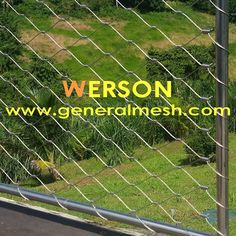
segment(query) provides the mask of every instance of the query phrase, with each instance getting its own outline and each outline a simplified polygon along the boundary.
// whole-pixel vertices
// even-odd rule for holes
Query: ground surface
[[[113,232],[109,230],[85,223],[66,219],[59,216],[51,215],[47,213],[37,211],[3,202],[0,201],[0,235],[9,236],[40,236],[44,235],[57,236],[62,236],[66,235],[71,236],[96,236],[100,235],[119,236],[128,236],[128,234]]]

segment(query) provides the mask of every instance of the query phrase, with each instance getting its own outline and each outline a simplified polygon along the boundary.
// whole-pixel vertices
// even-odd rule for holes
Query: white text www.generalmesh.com
[[[6,114],[9,116],[16,116],[20,115],[27,116],[53,116],[57,117],[61,119],[66,119],[72,116],[111,116],[113,113],[117,116],[141,116],[145,115],[150,116],[187,116],[185,115],[192,116],[215,116],[219,115],[224,116],[230,116],[231,114],[230,108],[226,107],[222,108],[223,107],[212,107],[214,108],[206,107],[201,108],[197,107],[191,107],[186,110],[188,111],[183,111],[182,107],[176,107],[174,104],[169,107],[154,107],[150,108],[146,107],[135,107],[130,104],[123,107],[61,107],[54,111],[52,107],[5,107]]]

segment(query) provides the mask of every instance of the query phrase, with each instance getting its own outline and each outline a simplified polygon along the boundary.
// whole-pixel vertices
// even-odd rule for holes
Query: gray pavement
[[[4,202],[0,201],[0,236],[96,236],[100,235],[109,236],[126,236],[131,235],[113,231],[96,225],[95,225],[77,221],[55,215],[52,215],[48,213],[30,209],[25,207]]]

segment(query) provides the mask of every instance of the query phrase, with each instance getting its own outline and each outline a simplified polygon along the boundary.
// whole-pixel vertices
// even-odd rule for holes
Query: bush
[[[32,153],[23,147],[19,140],[12,135],[11,135],[7,132],[1,127],[0,138],[0,143],[4,148],[10,155],[10,157],[1,147],[0,150],[0,182],[7,183],[11,183],[10,179],[3,173],[1,169],[2,169],[7,172],[8,175],[13,181],[18,182],[25,180],[29,175],[26,170],[25,171],[19,163],[19,162],[23,164],[26,168],[27,169],[29,169],[30,160],[30,156]],[[22,125],[21,127],[16,120],[11,118],[7,118],[0,116],[0,121],[4,123],[4,125],[10,129],[10,130],[15,132],[19,134],[22,129]]]
[[[21,49],[19,46],[19,42],[4,28],[0,27],[0,42],[1,42],[0,46],[0,50],[10,56],[14,59],[21,54]],[[12,13],[7,11],[2,10],[2,12],[0,9],[0,24],[4,26],[11,31],[19,38],[19,32],[17,27],[18,23],[16,16]],[[1,55],[0,58],[0,72],[4,72],[9,69],[9,67],[14,63],[6,56]]]
[[[193,148],[193,150],[197,153],[202,157],[210,158],[211,162],[215,161],[216,143],[206,135],[206,133],[202,131],[197,130],[191,132],[186,140],[185,140],[188,145]],[[187,154],[188,160],[187,158],[188,164],[194,165],[207,163],[203,160],[202,160],[193,153],[190,149],[185,146],[185,150]]]
[[[50,1],[54,6],[55,4],[54,9],[56,9],[56,13],[58,14],[62,14],[74,17],[78,17],[79,18],[84,17],[90,14],[88,10],[82,7],[74,1],[62,0],[50,0]],[[87,1],[82,0],[84,1],[79,1],[80,3],[85,5],[90,8],[90,9],[96,13],[103,13],[109,11],[110,11],[111,8],[115,6],[115,0],[95,0],[97,1],[91,0],[85,0]]]
[[[5,10],[9,8],[8,4],[6,2],[2,1],[0,3],[0,9],[5,9]],[[15,0],[13,1],[9,1],[10,4],[15,6],[23,2],[23,0]]]
[[[149,57],[155,58],[159,61],[175,76],[179,78],[185,78],[185,81],[199,94],[206,96],[211,96],[214,92],[214,85],[209,77],[209,73],[205,70],[200,67],[185,51],[180,48],[173,48],[164,51],[162,50],[149,49]],[[180,103],[187,106],[196,104],[197,99],[195,95],[185,86],[181,89],[179,89],[180,85],[182,88],[182,83],[175,79],[160,65],[154,61],[148,59],[147,64],[148,80],[153,81],[159,80],[164,83],[169,80],[172,81],[173,90],[172,88],[173,96],[177,97],[181,99]],[[214,60],[214,47],[198,46],[189,46],[185,47],[198,61],[202,63],[211,64]]]
[[[54,9],[56,14],[60,14],[75,17],[81,17],[86,15],[86,10],[82,9],[75,1],[59,0],[50,0],[50,2],[54,5]]]
[[[51,13],[47,8],[43,6],[44,5],[36,2],[37,1],[31,0],[25,0],[24,2],[23,0],[21,4],[18,4],[17,9],[18,11],[27,15],[28,16],[32,16],[32,15],[36,17],[47,17],[52,14]]]
[[[215,13],[215,9],[213,5],[208,1],[202,0],[198,0],[200,1],[194,1],[192,5],[193,8],[199,10],[203,12],[207,12],[208,13],[213,14]]]
[[[91,0],[86,0],[85,3],[90,9],[96,12],[103,12],[105,9],[105,11],[110,8],[114,6],[115,6],[115,0],[95,0],[97,1]]]
[[[236,0],[230,0],[230,5],[229,10],[230,8],[230,13],[229,18],[230,22],[236,23]]]
[[[132,8],[137,7],[137,9],[141,11],[141,12],[145,12],[156,11],[158,12],[166,10],[164,2],[160,0],[147,0],[143,1],[139,0],[120,0],[121,3],[126,7]]]
[[[64,14],[75,17],[82,17],[86,16],[90,14],[88,10],[79,6],[76,2],[72,1],[62,0],[50,0],[51,3],[54,4],[57,10],[55,11],[59,14]],[[120,3],[126,7],[131,8],[137,7],[138,10],[142,12],[159,11],[163,11],[167,8],[165,8],[165,4],[160,0],[147,0],[143,1],[139,0],[120,0]],[[91,0],[82,0],[84,1],[79,1],[83,4],[84,4],[97,14],[110,15],[110,13],[116,10],[115,5],[116,7],[116,1],[114,0],[95,0],[97,1]]]
[[[29,159],[26,159],[25,156],[14,155],[13,158],[15,159],[12,159],[7,155],[3,152],[0,152],[0,182],[3,183],[7,183],[12,184],[11,179],[10,181],[9,177],[15,182],[20,182],[25,180],[29,175],[25,169],[17,162],[17,160],[23,164],[26,168],[27,169],[29,169],[29,165],[30,163]],[[6,171],[7,175],[6,175],[2,170]]]
[[[236,102],[236,81],[231,81],[229,84],[229,95],[228,106],[230,107],[231,111],[231,116],[229,118],[229,131],[232,132],[236,132],[236,110],[235,106]]]
[[[155,58],[163,64],[172,74],[178,78],[185,78],[185,80],[196,92],[202,96],[209,97],[215,93],[215,87],[213,81],[208,72],[199,65],[185,52],[180,48],[173,48],[165,51],[159,51],[152,48],[149,52],[149,56]],[[172,96],[169,100],[172,104],[185,110],[193,106],[202,107],[207,105],[200,99],[197,99],[197,96],[186,86],[180,81],[175,79],[160,65],[152,60],[148,59],[147,63],[148,79],[153,82],[157,80],[163,83],[167,81],[172,81]],[[197,132],[191,132],[196,127],[186,117],[174,117],[170,116],[161,118],[160,119],[160,123],[164,125],[176,137],[180,137],[186,139],[190,147],[194,148],[196,152],[203,156],[207,156],[215,152],[214,149],[214,145],[210,139],[209,141],[205,133]],[[189,46],[185,48],[201,62],[209,64],[214,61],[214,47],[196,46]],[[195,122],[202,127],[211,127],[215,122],[214,117],[204,117],[201,116],[192,118]],[[197,156],[192,153],[189,149],[185,149],[188,154],[188,163],[196,160]],[[160,100],[159,106],[167,106],[164,101]],[[171,140],[170,134],[164,138],[167,140]]]
[[[36,78],[39,81],[45,86],[47,86],[54,89],[52,90],[59,95],[64,95],[64,90],[62,84],[62,79],[60,75],[48,62],[40,60],[35,54],[31,58],[31,62],[29,66],[29,70]],[[31,78],[28,82],[29,87],[32,88],[40,93],[43,89],[42,86],[31,77]],[[66,76],[66,74],[64,71],[60,71],[61,73],[62,74]],[[54,62],[51,60],[52,65]],[[45,60],[50,60],[46,58],[45,58]]]
[[[196,0],[179,0],[182,2],[188,2],[188,4],[192,6],[192,8],[197,10],[211,14],[215,14],[216,10],[215,8],[210,1],[202,0],[194,1]],[[236,23],[236,0],[229,0],[229,10],[230,14],[229,17],[230,22]],[[217,1],[213,0],[214,3],[217,3],[215,2]]]

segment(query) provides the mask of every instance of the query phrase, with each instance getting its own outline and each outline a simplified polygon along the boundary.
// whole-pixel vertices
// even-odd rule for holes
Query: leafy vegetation
[[[1,43],[0,47],[1,53],[5,53],[10,56],[14,59],[15,58],[21,54],[21,49],[19,48],[19,44],[16,39],[12,38],[11,35],[3,26],[7,27],[10,30],[14,32],[19,38],[19,31],[17,25],[17,19],[15,15],[11,12],[6,11],[2,11],[0,15],[0,25],[1,23],[0,31],[0,35]],[[0,70],[1,74],[4,71],[8,70],[12,64],[12,62],[10,58],[1,56],[0,61]]]
[[[202,12],[206,12],[211,14],[215,14],[216,10],[215,6],[213,6],[212,2],[203,0],[197,0],[199,1],[191,0],[179,0],[182,2],[188,3],[194,9],[202,11]],[[236,14],[235,16],[236,10],[236,0],[229,0],[229,10],[230,14],[229,15],[229,19],[231,22],[236,23]],[[216,0],[214,0],[213,3],[216,3]]]
[[[138,0],[121,0],[120,3],[126,7],[133,8],[135,8],[142,12],[156,11],[158,12],[165,11],[166,9],[164,2],[160,0],[148,0],[144,1]]]
[[[205,68],[204,70],[199,63],[194,60],[181,48],[175,48],[165,51],[159,51],[151,49],[149,52],[149,56],[161,62],[169,72],[168,72],[160,65],[154,61],[149,59],[147,64],[148,78],[149,80],[154,81],[158,80],[164,83],[167,81],[172,81],[172,98],[169,99],[171,103],[187,111],[191,107],[203,107],[207,104],[195,95],[183,82],[178,79],[174,79],[170,73],[174,74],[176,78],[180,78],[186,82],[198,94],[205,97],[210,97],[214,92],[215,87],[211,77]],[[193,148],[198,154],[204,157],[208,157],[215,153],[215,143],[207,136],[205,132],[197,130],[196,129],[195,125],[182,117],[180,119],[169,117],[160,121],[166,127],[168,127],[175,136],[184,138],[189,146]],[[214,61],[214,47],[196,46],[188,46],[186,49],[196,58],[197,58],[199,62],[210,65],[212,61]],[[194,121],[201,127],[205,127],[209,128],[215,122],[214,117],[209,117],[200,116],[194,117]],[[186,147],[186,151],[188,154],[188,163],[194,163],[199,162],[196,164],[202,163],[196,155],[190,149]],[[164,106],[163,100],[160,105]],[[211,68],[211,69],[214,74],[214,68]],[[215,136],[214,131],[211,135]],[[214,161],[214,158],[210,159]],[[200,140],[205,140],[201,142]],[[182,89],[178,88],[182,87]]]

